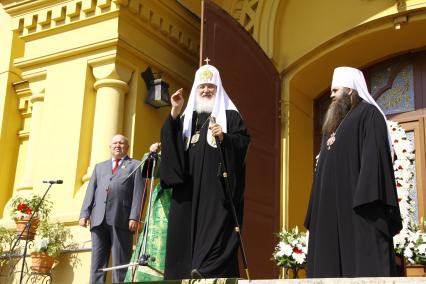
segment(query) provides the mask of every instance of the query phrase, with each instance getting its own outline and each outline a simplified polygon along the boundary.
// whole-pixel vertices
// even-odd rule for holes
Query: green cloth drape
[[[170,206],[171,195],[172,189],[163,189],[156,179],[157,184],[152,194],[152,209],[148,228],[148,232],[146,249],[146,253],[156,259],[153,261],[148,261],[148,264],[157,270],[164,271],[166,249],[166,245],[168,222],[168,217]],[[163,276],[158,273],[147,266],[136,266],[128,269],[125,279],[125,282],[150,281],[156,281],[163,280]],[[131,258],[131,262],[136,262],[142,248],[144,232],[142,231],[138,241],[136,249]],[[154,173],[155,173],[155,179],[159,177],[159,167],[161,159],[160,154],[159,156]],[[147,152],[142,159],[142,163],[145,164],[149,155]],[[132,280],[133,270],[136,270],[134,279]],[[148,214],[145,215],[145,224],[148,220],[147,219]],[[149,187],[150,180],[147,186]],[[144,166],[140,168],[143,170]]]

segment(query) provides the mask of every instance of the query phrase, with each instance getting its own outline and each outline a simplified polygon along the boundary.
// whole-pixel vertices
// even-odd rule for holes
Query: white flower
[[[292,256],[298,265],[299,264],[303,264],[305,261],[306,255],[303,253],[295,253],[295,251],[292,255]]]
[[[417,248],[418,253],[422,255],[425,255],[426,253],[426,244],[420,244]]]
[[[47,238],[40,237],[36,235],[36,237],[34,239],[34,245],[33,250],[37,252],[44,250],[42,249],[47,249],[47,248],[49,244],[49,239]]]
[[[411,258],[413,257],[413,252],[411,248],[407,247],[404,249],[404,256],[410,259]]]
[[[280,248],[279,251],[282,251],[283,254],[287,256],[290,256],[292,254],[293,250],[291,246],[283,242],[280,242],[279,245]]]

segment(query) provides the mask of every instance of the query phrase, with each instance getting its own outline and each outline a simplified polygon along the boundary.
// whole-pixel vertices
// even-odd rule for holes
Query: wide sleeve
[[[169,114],[161,130],[161,146],[162,150],[161,153],[162,159],[160,173],[160,180],[163,188],[168,188],[184,182],[185,174],[184,146],[183,142],[180,119],[173,119]]]
[[[360,167],[358,181],[355,189],[353,201],[353,207],[356,213],[373,223],[375,227],[386,235],[390,237],[396,234],[401,230],[402,226],[401,218],[397,198],[397,194],[393,169],[387,133],[387,125],[381,113],[375,108],[370,108],[365,114],[364,122],[361,128],[359,142],[361,154]]]
[[[233,193],[234,201],[238,203],[243,198],[243,194],[245,177],[245,162],[248,148],[250,141],[250,137],[246,127],[239,113],[235,111],[227,111],[228,128],[228,132],[224,134],[224,138],[221,144],[224,151],[227,168],[232,180],[234,189]]]

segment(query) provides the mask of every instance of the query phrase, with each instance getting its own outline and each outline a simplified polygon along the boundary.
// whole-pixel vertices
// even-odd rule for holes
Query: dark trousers
[[[106,272],[100,272],[98,269],[107,267],[110,255],[112,252],[112,266],[128,264],[131,258],[132,250],[132,233],[128,230],[126,230],[106,224],[104,220],[101,225],[100,225],[91,229],[92,245],[91,270],[90,279],[90,283],[104,283],[106,279]],[[112,271],[112,280],[114,283],[123,281],[127,272],[127,268]]]

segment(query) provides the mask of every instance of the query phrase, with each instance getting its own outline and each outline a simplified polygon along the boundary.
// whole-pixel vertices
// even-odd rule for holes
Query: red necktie
[[[114,174],[117,170],[119,166],[119,163],[121,159],[117,159],[113,161],[115,162],[113,167],[112,170],[112,174]]]

